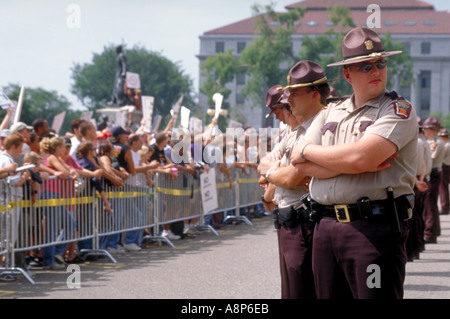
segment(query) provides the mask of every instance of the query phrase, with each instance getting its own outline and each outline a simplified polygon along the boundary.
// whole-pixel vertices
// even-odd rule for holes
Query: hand
[[[427,191],[429,187],[427,182],[423,181],[417,181],[416,184],[416,186],[420,193],[421,192],[425,192]]]
[[[310,191],[309,186],[312,178],[310,177],[306,177],[300,182],[300,186],[307,192],[309,192]]]

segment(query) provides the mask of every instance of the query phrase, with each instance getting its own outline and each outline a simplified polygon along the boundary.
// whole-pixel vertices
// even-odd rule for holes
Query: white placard
[[[154,122],[152,126],[152,131],[153,131],[157,132],[161,123],[162,119],[162,116],[160,115],[156,115],[154,121]]]
[[[0,107],[4,109],[8,108],[9,105],[13,103],[11,101],[8,97],[1,89],[0,92]]]
[[[219,93],[215,93],[212,98],[215,103],[215,118],[218,118],[220,114],[221,109],[223,101],[223,95]]]
[[[139,74],[131,72],[127,72],[126,75],[126,84],[127,88],[134,89],[140,89],[140,79]]]
[[[154,104],[154,97],[152,96],[142,96],[141,98],[142,104],[143,118],[145,122],[145,127],[144,125],[145,132],[151,132],[152,123],[152,119]]]
[[[188,129],[189,128],[189,124],[190,110],[187,108],[183,106],[182,105],[180,115],[181,113],[181,119],[180,123],[182,128],[184,129]]]
[[[205,173],[200,174],[201,188],[201,194],[204,213],[210,212],[218,208],[218,201],[216,183],[216,178],[215,169],[211,167],[209,173],[203,172]]]
[[[124,128],[126,125],[126,121],[128,113],[128,111],[126,110],[121,110],[116,112],[115,123],[116,126],[120,126]]]
[[[183,102],[184,95],[181,95],[181,96],[173,107],[171,111],[171,113],[172,117],[176,120],[180,110],[182,102]]]
[[[59,114],[54,117],[52,125],[52,129],[55,130],[56,134],[59,135],[60,130],[63,124],[65,117],[66,113],[65,111]]]
[[[88,121],[90,121],[90,119],[91,119],[93,115],[93,111],[84,111],[86,112],[82,112],[80,119]]]

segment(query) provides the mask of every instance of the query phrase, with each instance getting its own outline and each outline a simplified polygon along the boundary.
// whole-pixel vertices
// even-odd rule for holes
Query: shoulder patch
[[[392,104],[394,108],[394,111],[397,116],[403,119],[408,119],[410,115],[412,107],[410,103],[404,100],[402,101],[397,101]]]

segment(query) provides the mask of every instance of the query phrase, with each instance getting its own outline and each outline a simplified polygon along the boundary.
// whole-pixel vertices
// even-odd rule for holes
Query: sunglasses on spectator
[[[370,72],[374,66],[378,69],[380,70],[385,68],[387,64],[387,61],[385,60],[379,60],[378,62],[372,63],[368,62],[359,64],[360,65],[350,65],[353,67],[357,67],[361,72],[366,73]]]

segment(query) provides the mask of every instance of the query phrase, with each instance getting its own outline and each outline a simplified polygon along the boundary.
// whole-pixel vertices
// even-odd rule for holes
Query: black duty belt
[[[342,223],[346,223],[357,220],[368,220],[375,217],[385,217],[387,218],[392,217],[393,213],[389,208],[389,201],[387,200],[371,201],[362,199],[355,204],[341,205],[322,205],[318,203],[314,204],[312,209],[320,218],[335,219]],[[400,220],[407,220],[411,218],[412,209],[408,206],[403,197],[395,200],[396,207]]]
[[[274,221],[275,229],[279,229],[283,226],[290,228],[294,228],[304,221],[310,221],[310,211],[302,207],[297,209],[291,206],[284,208],[275,208],[272,213]]]

